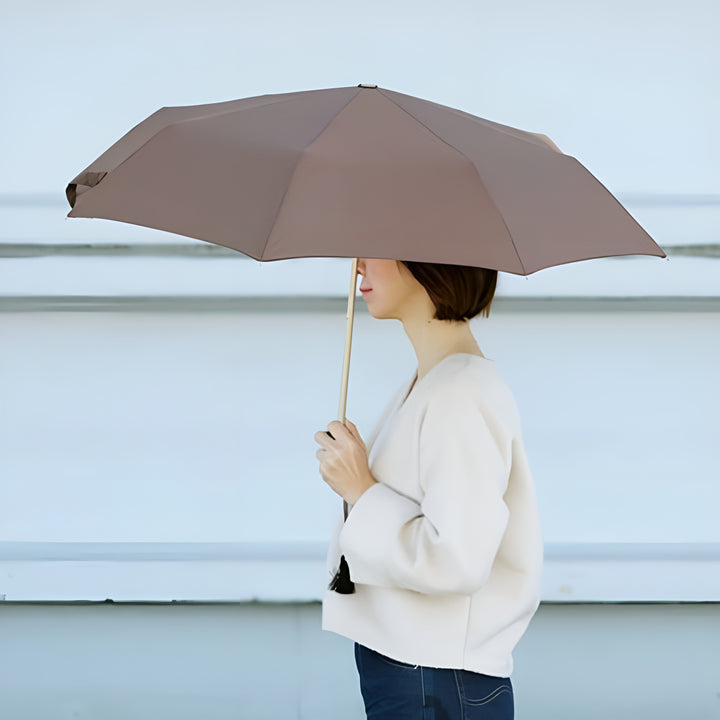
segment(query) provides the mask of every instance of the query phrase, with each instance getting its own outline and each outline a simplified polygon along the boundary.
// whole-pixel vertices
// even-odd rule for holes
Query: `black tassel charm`
[[[355,586],[350,577],[349,568],[344,556],[342,555],[340,561],[339,568],[329,585],[329,589],[342,594],[351,594],[355,592]]]
[[[351,594],[355,593],[355,586],[350,577],[349,568],[344,556],[342,555],[340,561],[339,567],[333,578],[328,586],[330,590],[343,594]],[[348,504],[344,500],[343,505],[343,510],[344,520],[347,520],[348,514]],[[332,440],[334,437],[329,431],[325,431]]]

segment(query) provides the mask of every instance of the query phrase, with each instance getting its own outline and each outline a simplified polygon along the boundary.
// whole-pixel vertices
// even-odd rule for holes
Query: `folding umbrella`
[[[161,108],[128,132],[69,183],[65,192],[72,209],[67,216],[105,218],[164,230],[225,246],[262,261],[315,256],[356,258],[368,257],[477,266],[523,275],[551,266],[597,257],[636,254],[665,256],[663,251],[595,177],[573,157],[564,155],[546,135],[518,130],[439,104],[372,85],[353,86],[260,96],[204,105]],[[338,418],[344,422],[357,268],[353,261],[348,306],[348,325]]]
[[[353,258],[338,420],[344,422],[358,257],[478,266],[526,276],[543,268],[591,258],[635,254],[666,256],[662,250],[586,167],[564,153],[545,135],[518,130],[439,104],[372,85],[355,86],[259,96],[205,105],[161,108],[128,132],[69,183],[65,192],[72,209],[67,216],[105,218],[164,230],[232,248],[261,261],[316,256]]]

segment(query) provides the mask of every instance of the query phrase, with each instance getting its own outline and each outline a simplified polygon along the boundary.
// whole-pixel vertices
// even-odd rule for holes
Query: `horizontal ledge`
[[[232,258],[245,261],[256,260],[240,252],[216,244],[188,239],[188,242],[149,243],[58,243],[42,242],[10,243],[4,242],[0,243],[0,258],[17,258],[59,256],[155,257]]]
[[[0,600],[20,602],[32,601],[199,602],[303,602],[320,600],[330,579],[325,560],[326,542],[220,543],[91,543],[0,542]],[[545,543],[541,596],[543,602],[720,602],[720,542],[712,543]]]
[[[70,243],[28,242],[22,243],[0,242],[0,258],[22,258],[55,256],[74,257],[155,257],[188,258],[233,258],[244,261],[252,260],[257,261],[242,253],[222,246],[207,242],[189,240],[181,243]],[[662,249],[670,256],[713,257],[720,257],[720,244],[708,243],[697,243],[681,245],[665,245]]]
[[[641,205],[668,205],[679,206],[720,205],[720,194],[714,193],[674,193],[627,191],[623,192],[619,191],[612,194],[622,203],[634,206]],[[48,192],[0,193],[0,206],[52,206],[69,212],[70,208],[63,189],[62,191],[52,193]]]
[[[282,295],[272,296],[198,296],[184,295],[150,296],[109,296],[91,295],[29,296],[0,296],[0,312],[156,312],[178,313],[197,312],[338,313],[347,311],[347,297]],[[598,297],[501,297],[493,301],[492,312],[526,313],[531,312],[716,312],[720,311],[720,296]],[[356,303],[355,312],[369,314],[365,303]]]
[[[31,561],[74,562],[106,560],[122,562],[164,562],[241,561],[245,562],[290,561],[324,561],[328,545],[323,542],[62,542],[5,541],[0,543],[0,562]],[[640,543],[628,542],[606,543],[548,543],[544,545],[545,561],[565,561],[632,562],[636,561],[679,562],[720,562],[720,542],[696,543]]]
[[[322,600],[305,598],[299,599],[243,599],[203,600],[181,599],[159,600],[128,600],[111,598],[91,600],[12,600],[4,599],[0,594],[0,603],[8,606],[17,605],[48,606],[116,605],[129,606],[196,605],[201,606],[236,605],[321,605]],[[560,605],[564,606],[573,605],[696,605],[701,604],[716,605],[720,604],[718,600],[568,600],[540,599],[540,606]]]
[[[0,543],[0,561],[88,561],[109,560],[123,562],[156,562],[179,561],[183,562],[214,561],[314,561],[324,559],[327,547],[323,542],[267,542],[261,543],[241,542],[59,542],[5,541]]]

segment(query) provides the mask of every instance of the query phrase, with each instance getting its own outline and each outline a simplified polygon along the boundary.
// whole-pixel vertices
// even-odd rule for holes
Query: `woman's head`
[[[488,316],[497,284],[497,270],[464,266],[379,259],[359,259],[358,272],[365,277],[360,287],[373,317],[402,319],[402,313],[412,306],[428,308],[434,319],[464,321],[481,314]]]

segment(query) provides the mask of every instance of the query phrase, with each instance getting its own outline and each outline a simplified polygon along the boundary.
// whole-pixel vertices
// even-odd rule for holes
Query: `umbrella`
[[[232,248],[261,261],[317,256],[353,258],[338,420],[344,422],[358,256],[485,267],[526,276],[546,267],[592,258],[633,254],[666,255],[611,194],[580,162],[562,152],[547,136],[499,124],[450,107],[369,84],[355,86],[266,95],[204,105],[161,108],[132,129],[67,184],[66,195],[72,209],[67,216],[105,218],[155,228]]]
[[[477,266],[528,276],[542,268],[592,258],[633,254],[666,255],[612,195],[579,161],[565,154],[545,135],[515,129],[436,103],[369,84],[355,86],[266,95],[204,105],[161,108],[132,129],[67,184],[68,217],[106,218],[163,230],[229,247],[261,261],[306,257],[372,257]],[[353,262],[348,307],[348,329],[338,419],[344,421],[356,273]]]

